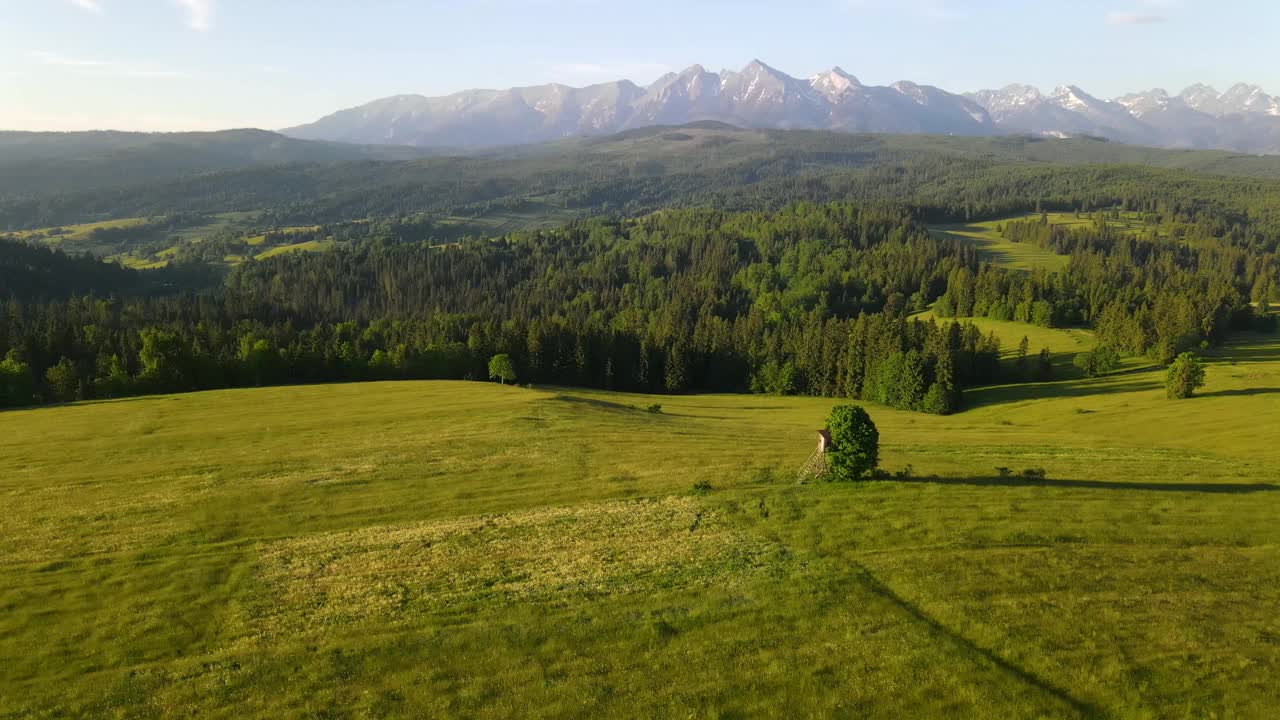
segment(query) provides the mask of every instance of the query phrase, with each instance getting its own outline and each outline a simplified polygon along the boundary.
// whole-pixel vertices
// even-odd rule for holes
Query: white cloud
[[[187,24],[191,29],[202,32],[209,30],[212,24],[214,9],[214,0],[174,0],[178,6],[184,10],[187,16]]]
[[[31,58],[43,65],[62,68],[83,74],[124,78],[155,78],[157,79],[186,77],[185,72],[118,62],[74,57],[51,51],[34,51],[29,54]]]
[[[103,9],[99,1],[100,0],[70,0],[72,4],[83,10],[96,14],[103,14]]]
[[[1156,14],[1135,12],[1110,12],[1106,17],[1106,24],[1114,26],[1125,26],[1159,24],[1168,20],[1165,16]]]

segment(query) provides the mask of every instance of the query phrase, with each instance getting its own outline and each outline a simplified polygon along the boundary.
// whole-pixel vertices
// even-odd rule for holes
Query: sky
[[[497,88],[555,82],[577,85],[627,78],[642,85],[697,62],[712,70],[740,68],[756,58],[799,78],[839,66],[871,85],[906,79],[958,93],[1022,82],[1046,89],[1072,83],[1104,99],[1159,86],[1173,92],[1200,81],[1224,90],[1236,82],[1250,82],[1280,94],[1280,2],[1264,0],[631,0],[0,0],[0,130],[208,130],[235,127],[283,128],[385,96],[408,93],[440,95],[476,87]]]

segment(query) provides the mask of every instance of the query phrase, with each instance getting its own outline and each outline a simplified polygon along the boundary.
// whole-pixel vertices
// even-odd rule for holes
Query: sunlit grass
[[[1051,271],[1065,268],[1069,258],[1029,243],[1016,243],[1005,239],[999,229],[1011,222],[1040,220],[1042,216],[1037,213],[1028,213],[1003,219],[934,226],[933,233],[958,238],[976,245],[981,261],[1009,269],[1022,270],[1042,269]],[[1152,225],[1143,222],[1141,214],[1133,212],[1121,212],[1119,219],[1107,219],[1107,224],[1111,229],[1145,238],[1167,239],[1171,237],[1171,228],[1168,224]],[[1053,212],[1045,214],[1050,225],[1090,229],[1094,227],[1095,221],[1089,213],[1082,214]]]
[[[793,473],[807,457],[833,400],[755,396],[653,397],[454,382],[408,382],[238,390],[1,412],[0,494],[6,510],[0,529],[0,716],[567,717],[670,716],[1261,717],[1280,702],[1273,678],[1280,669],[1280,489],[1280,338],[1256,336],[1211,354],[1206,389],[1190,401],[1165,400],[1158,369],[1138,367],[1111,377],[970,390],[967,412],[943,418],[870,407],[883,439],[882,464],[904,477],[858,485],[796,484]],[[1075,343],[1075,337],[1047,329],[1035,344]],[[1044,468],[1044,481],[1020,479],[1025,468]]]

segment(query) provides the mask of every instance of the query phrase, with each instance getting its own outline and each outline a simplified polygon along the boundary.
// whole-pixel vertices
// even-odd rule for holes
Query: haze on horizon
[[[601,0],[481,0],[468,4],[384,2],[371,9],[333,0],[257,3],[246,0],[0,0],[0,130],[205,130],[238,127],[278,128],[309,122],[334,111],[395,94],[441,95],[476,87],[498,88],[555,82],[582,85],[625,78],[643,84],[697,62],[711,69],[738,68],[755,57],[800,78],[839,65],[868,83],[885,84],[906,79],[959,93],[1023,82],[1045,89],[1071,82],[1104,99],[1159,86],[1175,93],[1196,82],[1225,88],[1242,81],[1280,92],[1280,70],[1265,27],[1280,27],[1280,8],[1263,0],[1211,4],[1202,0],[1090,0],[1038,3],[996,0],[819,0],[783,6],[758,0],[636,3]]]

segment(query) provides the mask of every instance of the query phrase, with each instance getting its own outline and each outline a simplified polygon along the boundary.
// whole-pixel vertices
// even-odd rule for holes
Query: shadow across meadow
[[[1199,392],[1191,398],[1200,398],[1245,397],[1276,394],[1280,394],[1280,388],[1274,387],[1266,387],[1264,388],[1253,388],[1203,392]]]
[[[893,478],[882,481],[891,483],[978,487],[1017,487],[1166,492],[1217,494],[1248,494],[1280,491],[1280,485],[1268,483],[1192,483],[1107,481],[1012,477],[919,478]]]
[[[1162,388],[1162,383],[1155,376],[1145,379],[1112,379],[1120,376],[1111,376],[1105,378],[1089,380],[1079,380],[992,386],[968,389],[963,392],[963,405],[965,409],[1051,398],[1071,398],[1156,390]],[[1135,373],[1132,377],[1137,378],[1141,373]]]

